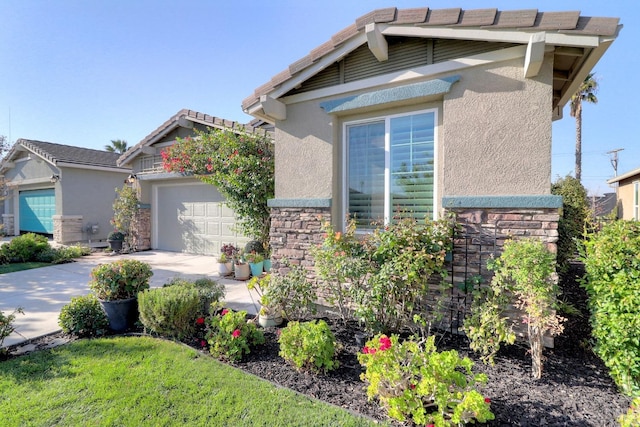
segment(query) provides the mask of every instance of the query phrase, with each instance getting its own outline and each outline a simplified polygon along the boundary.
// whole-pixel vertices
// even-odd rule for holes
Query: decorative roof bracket
[[[374,23],[366,24],[365,31],[369,48],[379,62],[383,62],[388,60],[388,44],[384,36],[381,31],[379,26]]]
[[[544,60],[545,46],[546,36],[545,32],[540,32],[531,35],[527,47],[524,66],[524,78],[532,78],[538,75]]]

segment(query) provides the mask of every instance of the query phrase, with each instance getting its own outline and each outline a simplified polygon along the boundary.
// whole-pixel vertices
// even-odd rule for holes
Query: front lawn
[[[0,363],[0,412],[3,426],[40,426],[113,425],[132,426],[149,425],[158,426],[179,425],[246,426],[368,426],[374,423],[343,410],[284,389],[215,360],[183,345],[147,337],[111,337],[91,340],[81,340],[50,350],[36,352]]]

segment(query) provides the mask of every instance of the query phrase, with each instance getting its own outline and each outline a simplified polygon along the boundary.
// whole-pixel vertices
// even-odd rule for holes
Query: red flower
[[[380,350],[383,351],[384,351],[390,348],[391,346],[391,341],[386,335],[382,335],[379,340],[380,344]]]
[[[196,323],[200,325],[204,324],[205,323],[205,319],[202,317],[200,317],[196,319]]]
[[[427,425],[425,426],[427,427],[435,427],[434,424],[429,424]]]
[[[367,346],[365,346],[362,351],[365,354],[370,354],[372,355],[376,353],[376,349],[375,348],[371,348]]]
[[[410,384],[409,388],[413,390],[417,387],[416,386],[415,384]]]
[[[485,403],[489,404],[491,403],[491,399],[489,398],[484,398]]]
[[[229,313],[229,310],[225,308],[225,309],[222,310],[221,315],[224,316]]]
[[[241,331],[239,329],[235,329],[237,330],[234,330],[232,334],[233,338],[237,338],[241,335]]]
[[[201,347],[205,347],[207,344],[208,343],[204,340],[201,340],[200,343]]]

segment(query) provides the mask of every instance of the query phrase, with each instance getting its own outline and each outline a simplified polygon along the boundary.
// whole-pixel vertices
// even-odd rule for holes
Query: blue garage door
[[[21,191],[19,196],[20,200],[20,205],[19,209],[20,213],[19,223],[21,232],[35,232],[40,233],[53,234],[53,216],[55,213],[55,194],[54,189],[46,189],[42,190]]]

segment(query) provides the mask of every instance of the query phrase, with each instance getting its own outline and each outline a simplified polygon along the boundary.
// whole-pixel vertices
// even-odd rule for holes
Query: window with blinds
[[[372,223],[387,224],[395,218],[410,216],[419,219],[432,216],[434,208],[434,187],[435,111],[425,111],[420,113],[382,118],[363,123],[346,124],[347,169],[346,173],[348,186],[347,209],[350,216],[355,219],[359,228],[370,228]]]

